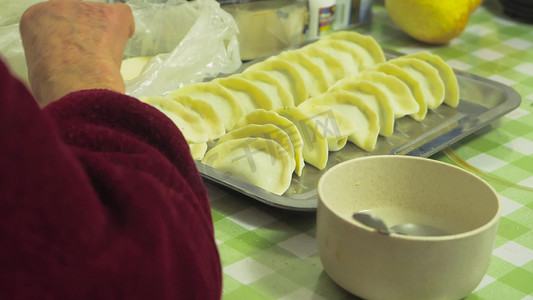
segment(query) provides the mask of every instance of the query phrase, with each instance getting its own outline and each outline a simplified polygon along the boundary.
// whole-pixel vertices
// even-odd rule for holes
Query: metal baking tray
[[[301,177],[294,175],[289,189],[282,195],[277,195],[224,173],[198,162],[195,163],[201,175],[206,179],[227,187],[249,197],[269,205],[292,210],[315,210],[318,203],[317,184],[322,174],[338,163],[363,156],[392,154],[428,157],[474,132],[518,107],[521,102],[521,97],[514,89],[501,83],[464,72],[455,70],[458,79],[461,99],[458,107],[452,108],[443,104],[437,110],[429,111],[423,122],[417,122],[407,116],[396,120],[394,134],[389,137],[379,137],[374,151],[367,152],[348,142],[342,150],[335,152],[330,152],[327,165],[322,171],[306,163]],[[390,51],[385,51],[388,57],[396,57],[398,53]]]

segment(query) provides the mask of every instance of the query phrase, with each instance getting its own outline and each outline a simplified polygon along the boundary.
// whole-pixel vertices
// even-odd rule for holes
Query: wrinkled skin
[[[84,89],[97,88],[104,88],[124,93],[125,88],[123,80],[120,74],[120,66],[127,40],[134,34],[134,23],[131,9],[126,5],[121,3],[111,4],[70,0],[52,0],[47,2],[42,2],[28,8],[21,18],[20,29],[27,62],[30,85],[34,96],[42,107],[71,92]]]

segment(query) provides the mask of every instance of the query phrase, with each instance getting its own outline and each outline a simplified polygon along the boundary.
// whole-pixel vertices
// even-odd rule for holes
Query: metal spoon
[[[404,223],[395,225],[391,227],[387,226],[383,220],[377,216],[373,215],[366,211],[361,211],[353,214],[353,218],[358,221],[370,227],[377,229],[378,232],[385,234],[389,234],[393,233],[406,235],[421,236],[440,236],[450,234],[443,230],[438,228],[433,227],[428,225],[415,223]]]

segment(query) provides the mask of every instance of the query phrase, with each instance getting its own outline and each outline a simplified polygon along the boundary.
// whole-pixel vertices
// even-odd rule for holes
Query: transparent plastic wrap
[[[0,27],[14,24],[18,24],[21,16],[26,9],[30,6],[39,2],[45,1],[43,0],[0,0]]]
[[[19,24],[20,18],[25,10],[30,6],[44,0],[19,0],[15,1],[11,0],[0,0],[0,56],[7,64],[11,71],[24,82],[28,83],[28,77],[24,51],[19,30]]]
[[[127,2],[133,10],[136,26],[136,32],[128,44],[125,53],[125,57],[152,57],[142,68],[140,75],[126,81],[126,93],[135,97],[145,96],[164,95],[189,83],[200,82],[207,78],[214,77],[221,73],[231,73],[241,66],[241,62],[237,37],[238,29],[233,17],[223,10],[215,0],[200,0],[196,1],[172,0],[162,3],[155,3],[151,1],[136,0]]]
[[[0,27],[0,56],[3,61],[7,64],[12,73],[24,82],[28,84],[28,75],[24,51],[21,40],[19,30],[19,24],[18,23]]]

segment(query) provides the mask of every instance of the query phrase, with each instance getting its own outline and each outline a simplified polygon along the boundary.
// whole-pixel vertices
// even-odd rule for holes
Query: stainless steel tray
[[[456,71],[459,84],[461,99],[458,107],[454,108],[444,105],[433,111],[429,111],[423,122],[417,122],[408,117],[404,117],[396,120],[394,134],[389,137],[379,137],[374,151],[366,152],[349,142],[342,150],[335,152],[330,152],[327,166],[321,171],[310,165],[306,164],[301,177],[294,175],[289,189],[281,196],[272,193],[238,179],[198,162],[195,163],[201,175],[206,179],[227,187],[266,204],[290,210],[316,210],[318,199],[316,187],[319,179],[323,173],[333,166],[341,162],[362,156],[392,154],[428,157],[463,138],[518,107],[521,101],[520,95],[512,88],[503,84],[465,72]],[[387,56],[397,56],[391,52],[387,52]]]

